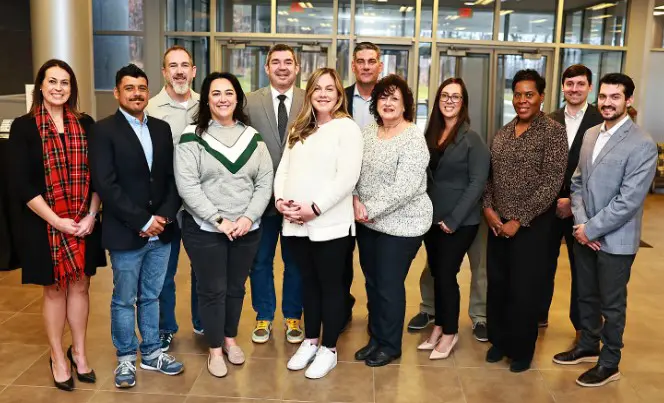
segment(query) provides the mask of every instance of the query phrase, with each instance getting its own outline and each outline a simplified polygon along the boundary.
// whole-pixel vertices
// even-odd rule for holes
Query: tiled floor
[[[189,317],[189,265],[185,255],[181,256],[177,313],[181,327],[172,347],[172,353],[185,362],[186,370],[181,376],[171,377],[139,370],[137,387],[126,391],[116,391],[112,381],[115,359],[110,337],[109,306],[112,281],[109,269],[101,269],[91,286],[91,311],[88,337],[90,361],[100,380],[94,385],[76,384],[80,388],[72,394],[53,389],[48,366],[48,349],[41,318],[41,291],[39,287],[20,286],[20,272],[0,273],[0,402],[69,403],[171,403],[272,402],[281,401],[501,403],[580,402],[664,402],[664,312],[661,308],[664,260],[664,196],[650,196],[646,205],[643,240],[652,245],[651,249],[641,249],[634,265],[629,290],[628,321],[621,367],[623,379],[599,389],[586,389],[576,386],[574,379],[589,365],[563,368],[550,362],[552,355],[569,346],[573,336],[567,313],[569,293],[569,268],[565,258],[561,259],[549,328],[541,332],[533,370],[520,374],[511,374],[504,363],[489,365],[483,361],[487,346],[472,339],[469,318],[463,313],[460,343],[448,360],[429,361],[426,353],[417,352],[416,347],[424,334],[405,334],[403,357],[393,365],[375,369],[353,361],[353,353],[366,342],[366,310],[362,276],[358,265],[353,291],[358,300],[351,329],[342,335],[338,345],[340,361],[336,369],[325,379],[314,381],[305,379],[302,372],[288,372],[285,363],[296,348],[285,342],[283,333],[277,325],[274,339],[265,345],[253,345],[250,340],[253,315],[248,294],[241,322],[239,340],[248,358],[244,366],[230,366],[229,375],[223,379],[212,378],[205,369],[206,349],[204,339],[193,335]],[[419,274],[424,262],[423,249],[414,263],[407,281],[408,300],[407,319],[417,312],[419,300]],[[462,285],[462,306],[467,306],[469,273],[466,261],[459,277]],[[65,345],[70,343],[66,334]]]

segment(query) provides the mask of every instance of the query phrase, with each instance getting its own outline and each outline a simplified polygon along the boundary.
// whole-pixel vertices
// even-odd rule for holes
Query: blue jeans
[[[157,240],[150,241],[143,247],[139,249],[126,251],[109,251],[112,266],[114,287],[111,302],[111,330],[112,340],[117,352],[118,361],[135,361],[139,345],[135,330],[137,316],[138,327],[141,334],[140,352],[144,359],[153,359],[161,354],[161,345],[159,335],[159,299],[167,268],[171,245]]]
[[[160,333],[176,333],[179,329],[175,313],[176,299],[176,295],[175,274],[176,276],[181,244],[181,232],[180,228],[176,226],[173,232],[173,236],[167,270],[162,290],[159,299],[160,306],[159,319],[159,329]],[[194,329],[202,329],[200,318],[198,312],[198,297],[196,291],[196,277],[194,271],[191,269],[191,316]]]
[[[253,308],[257,314],[257,320],[266,320],[273,321],[276,308],[276,300],[273,270],[273,263],[277,244],[281,230],[283,217],[279,215],[263,216],[261,220],[262,233],[259,247],[250,276],[252,304]],[[300,319],[302,312],[302,281],[291,252],[287,245],[282,242],[281,247],[282,258],[284,263],[284,272],[282,296],[282,313],[285,318]]]

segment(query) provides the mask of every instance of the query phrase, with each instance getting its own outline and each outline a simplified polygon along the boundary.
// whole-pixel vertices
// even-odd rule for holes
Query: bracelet
[[[321,213],[318,207],[314,202],[311,206],[312,210],[316,216],[320,216],[321,214]]]
[[[87,215],[89,216],[96,217],[97,213],[98,212],[89,211]]]

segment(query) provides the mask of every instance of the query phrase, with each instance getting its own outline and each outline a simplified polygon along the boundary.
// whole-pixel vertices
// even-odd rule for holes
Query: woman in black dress
[[[88,162],[87,133],[94,120],[77,110],[78,92],[75,75],[67,63],[56,59],[45,62],[36,76],[32,108],[28,114],[18,118],[12,124],[9,141],[12,190],[21,205],[19,220],[14,236],[18,244],[24,284],[43,285],[43,314],[51,351],[51,369],[55,386],[64,390],[73,390],[73,380],[69,368],[74,367],[79,382],[95,383],[95,373],[88,365],[85,352],[85,338],[89,308],[89,282],[97,267],[105,265],[105,256],[101,246],[100,232],[94,228],[101,200],[91,188]],[[65,355],[61,346],[65,321],[70,325],[73,343]]]

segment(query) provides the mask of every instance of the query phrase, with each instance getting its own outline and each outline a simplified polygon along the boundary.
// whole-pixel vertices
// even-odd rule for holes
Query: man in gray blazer
[[[304,91],[294,86],[299,67],[294,50],[289,45],[277,44],[268,53],[265,69],[270,81],[270,85],[248,94],[245,110],[249,117],[251,126],[259,132],[268,148],[276,171],[282,156],[289,130],[301,110],[304,100]],[[262,234],[258,252],[250,274],[252,305],[257,314],[256,325],[252,333],[252,340],[256,343],[265,343],[269,341],[276,308],[276,300],[273,271],[274,256],[282,225],[282,216],[278,214],[272,199],[261,220]],[[302,289],[300,275],[288,248],[282,244],[281,250],[284,267],[282,302],[282,312],[285,320],[286,336],[288,343],[299,343],[305,338],[300,323],[302,311]]]
[[[597,362],[596,366],[582,374],[577,380],[577,384],[587,387],[601,386],[620,378],[619,365],[626,317],[627,286],[633,261],[639,248],[644,201],[655,174],[657,159],[657,147],[651,137],[632,122],[626,111],[633,102],[634,83],[630,77],[619,73],[605,75],[600,81],[598,104],[604,123],[588,130],[584,137],[577,169],[571,181],[572,211],[575,219],[574,234],[575,238],[574,253],[576,259],[581,329],[581,338],[574,348],[554,356],[553,362],[565,365],[587,362]],[[600,352],[600,339],[603,345]]]

